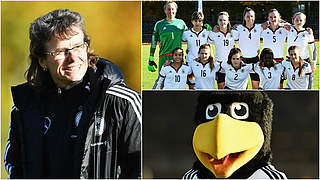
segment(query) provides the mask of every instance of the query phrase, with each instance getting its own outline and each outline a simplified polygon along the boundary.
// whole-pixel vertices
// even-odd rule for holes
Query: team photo
[[[160,89],[159,80],[164,84],[172,84],[163,89],[260,89],[267,90],[288,89],[292,90],[301,89],[319,89],[319,70],[318,66],[319,46],[318,2],[259,2],[255,3],[245,2],[180,2],[169,1],[165,2],[142,2],[143,43],[142,48],[142,89]],[[183,48],[184,56],[180,66],[172,66],[174,62],[173,52],[174,48]],[[206,56],[202,53],[200,47],[205,44],[211,45],[210,52]],[[232,60],[236,48],[240,56],[238,62]],[[179,69],[185,66],[190,66],[191,75]],[[172,69],[166,74],[161,74],[161,69],[167,67]],[[266,57],[262,52],[268,52]]]

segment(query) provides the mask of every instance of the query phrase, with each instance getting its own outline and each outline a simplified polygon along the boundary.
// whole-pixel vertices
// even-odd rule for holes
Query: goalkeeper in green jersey
[[[152,72],[156,72],[157,65],[154,61],[154,53],[157,45],[157,41],[160,41],[159,48],[160,46],[159,57],[159,73],[163,64],[168,60],[172,60],[172,50],[178,47],[181,47],[181,43],[183,31],[187,29],[187,27],[184,21],[180,19],[175,19],[176,13],[178,8],[176,2],[168,1],[164,6],[164,11],[166,15],[166,19],[161,20],[156,23],[154,29],[152,39],[148,66],[148,70]]]

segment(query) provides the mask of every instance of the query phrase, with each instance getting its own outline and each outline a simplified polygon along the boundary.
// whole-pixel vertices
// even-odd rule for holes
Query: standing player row
[[[264,24],[255,24],[255,12],[250,8],[245,8],[243,15],[243,24],[237,25],[235,29],[231,29],[228,12],[222,12],[218,14],[218,26],[215,31],[209,31],[201,26],[204,19],[203,13],[198,12],[194,12],[191,19],[194,28],[187,29],[183,21],[175,18],[177,7],[176,3],[172,2],[168,2],[164,7],[167,18],[156,23],[153,34],[149,60],[149,70],[155,70],[156,65],[153,60],[154,53],[157,41],[160,41],[159,64],[160,68],[159,73],[164,62],[172,59],[172,48],[181,47],[181,41],[187,41],[187,53],[186,62],[189,63],[199,56],[198,51],[200,45],[207,43],[211,43],[215,45],[216,50],[214,59],[218,62],[226,61],[231,48],[237,43],[243,54],[242,58],[245,63],[249,64],[258,62],[260,39],[263,38],[263,48],[269,48],[273,51],[274,57],[277,62],[282,62],[284,55],[284,44],[287,39],[287,48],[293,45],[298,46],[301,56],[306,62],[311,63],[308,48],[310,44],[313,62],[311,66],[313,72],[316,66],[316,52],[314,40],[311,28],[308,33],[303,27],[306,21],[306,16],[302,13],[298,12],[293,17],[293,25],[287,25],[285,29],[280,23],[281,19],[280,14],[276,9],[271,9],[268,14],[268,22]],[[259,76],[255,73],[250,74],[253,89],[259,88]],[[219,84],[219,88],[224,87],[224,77],[218,73]],[[312,76],[310,76],[310,89],[312,86]]]

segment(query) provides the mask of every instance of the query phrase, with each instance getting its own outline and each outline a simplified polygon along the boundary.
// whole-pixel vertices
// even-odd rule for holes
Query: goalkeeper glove
[[[154,57],[153,56],[149,56],[148,69],[149,71],[154,72],[156,71],[157,67],[157,65],[154,61]]]
[[[212,27],[208,24],[204,24],[203,26],[205,27],[207,31],[212,31]]]

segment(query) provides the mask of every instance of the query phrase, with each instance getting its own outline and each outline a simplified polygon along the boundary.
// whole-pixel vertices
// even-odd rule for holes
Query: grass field
[[[148,60],[150,48],[150,45],[143,45],[142,48],[142,61],[143,59],[142,66],[142,89],[152,89],[153,86],[156,79],[157,79],[158,73],[159,72],[152,72],[148,71],[147,67],[148,65]],[[314,73],[313,82],[313,89],[319,89],[319,43],[317,40],[316,44],[318,53],[318,59],[316,72]],[[159,48],[157,47],[155,54],[155,60],[158,65],[158,54]],[[252,89],[251,84],[250,77],[249,79],[248,85],[248,89]],[[183,44],[182,47],[185,51],[187,47],[187,45],[185,44]],[[260,52],[262,48],[262,44],[260,44]],[[213,45],[213,52],[215,52],[215,48]],[[284,88],[286,84],[286,80],[284,83]],[[286,44],[285,47],[284,49],[286,49]],[[285,51],[285,55],[286,57],[286,53]]]

